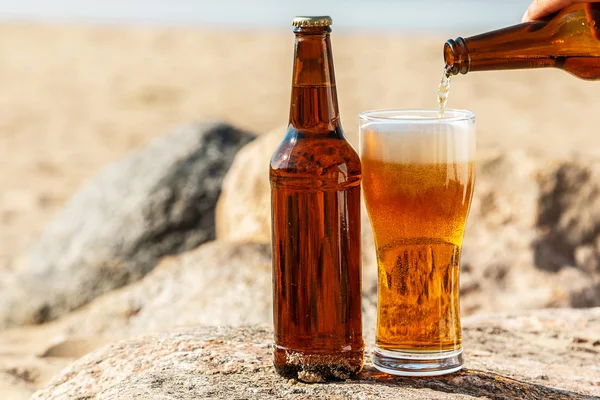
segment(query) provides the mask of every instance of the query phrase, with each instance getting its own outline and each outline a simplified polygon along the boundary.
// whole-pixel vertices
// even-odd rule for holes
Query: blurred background
[[[26,398],[64,365],[109,340],[187,324],[270,323],[269,206],[267,159],[283,135],[288,115],[294,39],[291,22],[295,15],[331,15],[334,22],[332,40],[342,124],[352,143],[357,143],[357,114],[363,110],[383,108],[434,108],[443,66],[442,47],[446,40],[519,23],[529,0],[315,0],[293,1],[265,0],[62,0],[0,0],[0,329],[14,329],[0,335],[0,393],[14,399]],[[585,307],[600,305],[600,151],[597,115],[600,105],[597,82],[585,82],[556,69],[468,74],[453,78],[448,107],[469,109],[477,113],[478,155],[481,166],[467,234],[461,280],[462,310],[465,315],[560,306]],[[153,259],[124,279],[120,262],[139,262],[120,258],[138,203],[122,196],[130,182],[135,195],[138,182],[165,184],[170,191],[181,182],[151,181],[144,168],[133,172],[122,163],[98,181],[71,206],[69,198],[107,166],[160,137],[150,153],[160,161],[178,156],[176,142],[187,135],[169,136],[177,127],[203,120],[220,121],[259,136],[234,164],[217,215],[217,243],[180,260],[175,254],[206,241],[172,242],[174,248],[162,253],[177,257],[136,284],[155,264]],[[364,250],[365,329],[372,334],[376,298],[374,248]],[[208,178],[184,182],[202,196],[202,185],[216,184]],[[226,244],[226,240],[259,240],[259,247]],[[64,315],[60,320],[22,331],[17,325],[46,322]],[[219,218],[229,222],[229,233],[219,235]],[[174,216],[157,214],[141,226]],[[42,361],[31,354],[49,354],[58,358]],[[56,215],[58,219],[40,240],[40,234]],[[18,380],[14,371],[35,371]],[[101,338],[68,342],[71,336]],[[191,144],[189,154],[206,154]],[[144,245],[145,232],[135,231]],[[363,215],[363,226],[368,237],[368,222]],[[234,271],[252,268],[245,276]],[[111,217],[111,206],[121,213]],[[214,224],[207,228],[214,239]],[[150,214],[161,211],[149,205]],[[125,239],[117,235],[122,225]]]
[[[126,1],[110,0],[101,2],[68,0],[47,2],[42,0],[29,0],[14,2],[3,0],[0,4],[3,10],[2,18],[8,20],[82,21],[103,23],[201,25],[219,27],[253,27],[286,28],[291,17],[297,15],[334,15],[339,29],[384,30],[411,32],[421,32],[451,30],[458,27],[470,29],[486,29],[511,24],[519,19],[529,2],[522,0],[491,0],[487,1],[461,0],[450,2],[439,0],[376,0],[372,1],[350,0],[344,2],[311,0],[299,2],[290,1],[260,0],[249,2],[238,0],[228,0],[217,2],[186,0],[169,1],[165,0],[132,0]]]
[[[342,116],[348,136],[355,142],[357,112],[367,109],[401,107],[435,107],[436,89],[443,65],[442,46],[445,40],[519,22],[529,1],[426,0],[270,1],[117,0],[95,1],[0,0],[0,255],[0,268],[6,267],[15,250],[21,248],[86,178],[128,151],[182,123],[207,117],[222,119],[259,134],[287,122],[293,45],[291,21],[294,15],[329,14],[334,18],[333,45]],[[552,135],[551,151],[565,152],[585,148],[593,130],[587,119],[598,107],[595,85],[583,82],[557,71],[522,71],[457,77],[448,107],[473,109],[479,116],[480,147],[501,139],[509,145],[538,146],[541,139]]]

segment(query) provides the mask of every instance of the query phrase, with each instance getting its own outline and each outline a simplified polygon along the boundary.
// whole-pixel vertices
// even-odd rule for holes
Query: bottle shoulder
[[[323,135],[319,137],[293,134],[287,136],[273,155],[270,165],[270,177],[272,184],[278,187],[284,186],[315,187],[337,189],[346,189],[360,184],[361,176],[361,167],[360,158],[352,146],[343,136]]]
[[[272,171],[278,171],[301,174],[307,173],[311,175],[323,175],[334,170],[341,168],[345,170],[347,174],[354,175],[361,175],[361,166],[360,159],[357,153],[350,143],[346,139],[322,137],[324,138],[310,137],[286,137],[274,153],[270,162],[270,167]]]

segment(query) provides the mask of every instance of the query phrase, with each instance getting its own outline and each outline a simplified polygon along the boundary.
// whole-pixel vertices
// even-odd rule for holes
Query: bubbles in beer
[[[460,246],[435,239],[406,239],[378,248],[378,277],[379,281],[378,308],[377,345],[384,350],[424,351],[447,351],[461,349],[461,328],[459,314],[459,268]]]
[[[438,96],[437,100],[438,104],[438,111],[439,118],[444,118],[445,109],[449,94],[450,90],[451,80],[451,75],[448,70],[448,67],[445,67],[444,70],[441,81],[438,87]]]

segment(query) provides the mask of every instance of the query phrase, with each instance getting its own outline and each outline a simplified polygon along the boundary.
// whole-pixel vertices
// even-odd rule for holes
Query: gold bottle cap
[[[293,19],[292,25],[298,27],[319,27],[328,26],[332,25],[332,21],[331,17],[327,16],[298,16]]]

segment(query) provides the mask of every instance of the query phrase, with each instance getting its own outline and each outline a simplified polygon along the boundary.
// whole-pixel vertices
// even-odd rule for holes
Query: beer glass
[[[439,119],[437,110],[385,110],[365,112],[360,115],[360,149],[362,164],[364,198],[374,234],[378,264],[378,314],[374,365],[380,371],[391,374],[409,376],[432,376],[455,372],[462,368],[461,328],[459,310],[459,264],[463,235],[474,187],[475,127],[474,113],[458,110],[446,110],[443,117]]]

